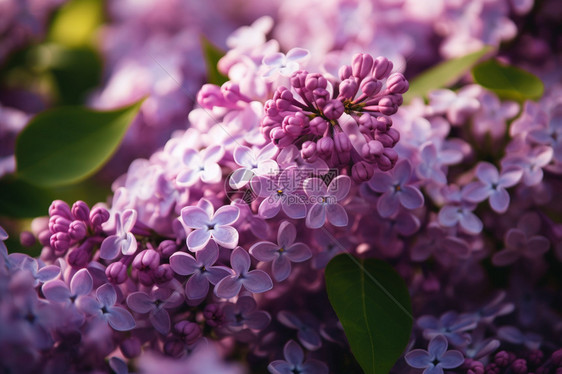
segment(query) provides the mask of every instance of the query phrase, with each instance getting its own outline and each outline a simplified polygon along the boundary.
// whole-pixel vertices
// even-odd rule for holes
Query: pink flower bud
[[[380,92],[381,88],[382,90],[382,85],[381,81],[374,79],[370,77],[364,80],[363,80],[360,86],[361,91],[366,95],[369,96],[373,96]]]
[[[121,351],[126,358],[134,358],[140,355],[141,351],[141,341],[136,337],[131,337],[126,339],[121,342],[120,347]]]
[[[349,99],[353,99],[355,96],[359,87],[356,81],[353,78],[349,78],[344,80],[339,84],[339,93],[340,97],[343,97]]]
[[[198,324],[188,321],[180,321],[174,325],[174,329],[181,338],[185,339],[186,344],[190,345],[194,343],[201,337],[202,333],[201,329]]]
[[[301,151],[301,156],[302,154],[303,159],[309,162],[313,162],[317,159],[316,144],[315,142],[311,141],[307,141],[303,143]]]
[[[352,62],[352,70],[353,76],[357,77],[362,79],[369,75],[372,69],[374,64],[373,58],[370,54],[359,53],[354,56]]]
[[[317,150],[320,156],[324,158],[328,157],[333,153],[334,147],[334,140],[331,138],[327,136],[324,137],[317,141]]]
[[[364,182],[370,180],[374,173],[374,169],[372,165],[364,161],[356,162],[352,167],[352,178],[358,183]]]
[[[309,129],[312,134],[317,135],[323,135],[329,125],[327,121],[321,117],[319,116],[314,118],[309,122]]]
[[[155,250],[151,249],[146,249],[136,255],[133,261],[132,265],[135,269],[143,271],[148,270],[153,270],[157,268],[160,263],[160,255]]]
[[[50,238],[50,245],[55,251],[56,255],[61,255],[69,249],[71,240],[68,234],[64,232],[58,232],[53,234]]]
[[[377,57],[374,62],[373,75],[377,80],[381,80],[389,76],[390,72],[391,72],[393,67],[393,63],[391,61],[384,57]]]
[[[78,269],[85,268],[88,264],[90,261],[90,256],[88,252],[82,248],[75,248],[69,252],[68,257],[68,262],[71,267]]]
[[[394,73],[389,76],[386,83],[387,87],[391,93],[396,94],[402,94],[406,92],[409,88],[409,84],[407,80],[405,78],[402,73]]]
[[[49,214],[51,217],[54,216],[60,216],[65,218],[69,220],[73,219],[70,209],[69,205],[65,202],[61,200],[56,200],[51,203],[51,204],[49,208]]]
[[[127,265],[120,261],[118,262],[114,262],[108,265],[105,271],[106,276],[110,282],[116,284],[120,284],[126,281],[127,277]]]
[[[220,88],[218,86],[211,84],[206,84],[202,86],[197,95],[197,100],[201,107],[207,109],[211,109],[217,106],[224,106],[226,103]]]
[[[344,112],[345,109],[343,103],[339,100],[336,99],[328,101],[328,102],[323,109],[324,114],[327,118],[332,120],[336,120],[340,118]]]
[[[87,229],[86,224],[82,221],[78,220],[74,220],[69,226],[68,233],[71,239],[78,241],[82,240],[87,234]]]
[[[89,222],[90,209],[86,203],[82,201],[76,201],[73,205],[71,211],[72,214],[75,219],[80,220],[85,222]]]

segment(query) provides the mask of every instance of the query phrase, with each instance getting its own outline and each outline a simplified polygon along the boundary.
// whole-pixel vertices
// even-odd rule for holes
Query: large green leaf
[[[426,97],[430,91],[441,88],[451,86],[468,73],[473,66],[484,56],[492,51],[492,47],[487,46],[478,51],[469,54],[461,57],[452,59],[445,61],[422,73],[410,81],[410,87],[404,96],[404,101],[407,103],[415,97]]]
[[[357,259],[347,254],[341,254],[332,259],[328,265],[325,273],[327,292],[331,303],[343,327],[351,348],[352,352],[366,374],[387,374],[401,355],[408,342],[412,326],[411,304],[409,294],[405,282],[390,265],[383,261],[372,259],[363,260]]]
[[[58,9],[55,14],[51,23],[48,35],[48,40],[55,43],[70,47],[80,47],[94,44],[96,32],[104,21],[104,0],[71,0]]]
[[[211,43],[208,39],[201,35],[201,43],[207,71],[207,83],[214,84],[220,86],[227,81],[228,81],[228,77],[219,72],[217,65],[219,60],[223,57],[225,53],[217,47]]]
[[[544,86],[541,80],[533,74],[519,68],[509,65],[501,63],[495,59],[490,59],[479,64],[473,68],[472,73],[475,82],[488,89],[495,92],[498,96],[504,99],[516,100],[521,102],[528,99],[535,100],[543,96]]]
[[[16,156],[17,170],[16,175],[21,179],[37,186],[48,187],[70,184],[86,178],[102,167],[116,150],[125,134],[127,129],[139,110],[141,101],[130,106],[112,111],[103,112],[95,111],[81,107],[64,107],[52,109],[41,113],[32,119],[28,125],[20,134],[16,143]]]

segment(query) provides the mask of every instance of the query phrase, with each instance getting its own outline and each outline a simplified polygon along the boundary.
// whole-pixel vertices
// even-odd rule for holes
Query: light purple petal
[[[329,373],[329,369],[328,367],[325,363],[318,360],[313,359],[309,359],[302,365],[301,366],[302,372],[308,374],[327,374]]]
[[[447,369],[452,369],[457,367],[464,363],[464,355],[460,352],[456,350],[450,350],[441,355],[439,359],[440,363],[439,364],[442,368]]]
[[[476,176],[483,182],[488,185],[495,184],[493,183],[498,183],[499,179],[499,175],[497,170],[495,166],[487,162],[480,162],[476,169]]]
[[[249,250],[249,253],[258,260],[266,262],[272,261],[277,255],[276,253],[279,248],[279,245],[267,241],[263,241],[254,244]]]
[[[275,360],[268,365],[268,371],[273,374],[291,374],[293,373],[291,365],[285,361],[281,360]]]
[[[428,348],[428,352],[432,359],[438,359],[447,351],[448,343],[447,338],[442,335],[436,335],[430,342]]]
[[[291,272],[291,263],[289,259],[283,255],[279,255],[272,263],[272,274],[275,280],[279,282],[283,281],[288,278]]]
[[[249,272],[248,272],[242,282],[245,288],[249,291],[255,293],[262,293],[270,290],[274,287],[271,279],[268,274],[263,271],[259,270],[254,270]]]
[[[377,210],[381,217],[386,218],[391,216],[397,212],[399,208],[399,199],[396,193],[392,192],[386,192],[378,199],[377,204]]]
[[[219,249],[217,244],[213,241],[209,241],[209,243],[201,250],[196,252],[196,256],[197,262],[202,264],[205,266],[212,266],[217,260],[219,256]]]
[[[185,288],[187,297],[192,300],[196,300],[204,298],[207,294],[209,289],[209,281],[205,276],[200,273],[196,273],[190,277],[186,284]]]
[[[99,287],[96,291],[96,296],[97,298],[103,306],[108,307],[114,306],[117,300],[117,295],[113,285],[106,283]]]
[[[397,216],[395,222],[395,228],[398,233],[405,236],[409,236],[414,234],[420,227],[420,222],[418,218],[412,214],[408,212],[400,212]]]
[[[194,252],[203,249],[207,245],[211,237],[211,231],[204,229],[197,229],[193,231],[189,234],[187,238],[186,243],[189,249]]]
[[[254,329],[261,330],[265,328],[270,323],[271,319],[270,315],[266,312],[262,311],[256,311],[251,313],[246,316],[246,323],[249,328]]]
[[[404,358],[408,365],[414,368],[422,369],[427,368],[432,360],[430,354],[426,351],[422,349],[414,349],[406,354]]]
[[[257,309],[257,304],[253,296],[241,296],[236,303],[236,306],[240,313],[244,315],[248,313],[252,312]]]
[[[201,162],[201,158],[199,156],[199,152],[194,149],[190,148],[184,152],[182,159],[183,163],[187,166],[191,168],[193,168],[198,167]]]
[[[284,212],[289,218],[298,219],[303,219],[306,215],[306,206],[299,195],[294,194],[286,197],[288,198],[284,202],[283,200],[281,205]]]
[[[209,222],[210,224],[210,219],[214,214],[214,207],[212,203],[208,200],[203,198],[198,201],[198,202],[196,206],[204,211],[208,218],[208,219],[209,220],[204,222],[203,226],[206,226]]]
[[[506,266],[511,264],[515,262],[520,256],[520,252],[512,249],[505,249],[501,251],[494,254],[492,258],[492,263],[497,266]]]
[[[469,184],[462,189],[462,196],[465,200],[470,202],[477,203],[483,201],[488,198],[493,191],[491,187],[481,182],[474,182]]]
[[[204,166],[204,169],[202,173],[201,171],[200,177],[202,182],[210,184],[214,183],[218,183],[221,179],[222,175],[222,171],[220,167],[217,163],[210,162],[206,162]]]
[[[155,308],[155,304],[150,296],[143,292],[134,292],[127,297],[126,302],[128,307],[132,310],[138,313],[144,314],[149,312]]]
[[[327,189],[327,196],[335,196],[336,201],[340,201],[344,199],[348,195],[351,185],[351,180],[348,176],[344,175],[339,175],[331,181]]]
[[[4,228],[3,229],[0,225],[0,240],[3,241],[7,239],[9,237],[7,233]]]
[[[302,349],[299,344],[292,340],[290,340],[285,344],[283,352],[284,352],[284,356],[288,363],[294,366],[299,366],[304,359],[304,353]]]
[[[253,177],[254,177],[254,173],[248,169],[244,168],[241,168],[234,171],[228,178],[229,186],[234,189],[239,189],[243,187],[250,182]]]
[[[181,172],[177,175],[176,180],[177,185],[181,186],[188,187],[193,185],[198,181],[201,174],[202,173],[200,169],[190,169]]]
[[[521,248],[525,246],[526,246],[527,238],[524,232],[519,229],[513,228],[509,230],[508,231],[505,236],[505,243],[508,248],[517,249]]]
[[[251,261],[249,254],[244,249],[240,247],[236,247],[231,254],[230,260],[232,269],[239,275],[246,273],[250,267]]]
[[[65,302],[69,301],[70,296],[70,292],[67,285],[63,281],[59,280],[53,280],[48,282],[44,283],[41,289],[46,299],[50,301],[61,302]]]
[[[468,211],[464,211],[460,218],[459,222],[462,228],[469,233],[473,234],[477,234],[481,232],[483,227],[482,221],[473,213]]]
[[[107,260],[111,260],[117,257],[121,250],[121,240],[122,240],[119,236],[115,235],[111,235],[104,239],[101,245],[100,250],[100,258]]]
[[[303,185],[304,190],[307,196],[311,197],[316,196],[327,196],[327,187],[323,180],[319,178],[309,178],[304,180]]]
[[[234,227],[230,226],[217,226],[212,230],[210,231],[212,236],[216,243],[223,247],[230,249],[234,248],[238,245],[239,237],[239,233]]]
[[[411,210],[419,208],[424,205],[424,199],[423,195],[417,188],[410,186],[404,186],[397,194],[401,204],[406,208]]]
[[[384,193],[388,191],[393,189],[394,181],[393,177],[387,173],[375,173],[372,179],[368,183],[371,188],[376,192],[380,193]]]
[[[432,366],[432,363],[431,366],[426,369],[423,373],[424,374],[444,374],[443,369],[442,367],[438,365],[436,366]]]
[[[242,286],[242,280],[236,275],[232,275],[224,278],[216,284],[214,292],[218,297],[228,299],[238,295]]]
[[[243,146],[237,146],[234,151],[233,156],[235,162],[239,165],[243,167],[251,170],[257,162],[256,158],[255,158],[251,149],[247,147]]]
[[[235,222],[239,218],[240,212],[238,207],[231,205],[226,205],[228,206],[223,206],[218,209],[213,217],[212,223],[220,225],[229,225]]]
[[[278,214],[281,209],[281,201],[280,197],[274,194],[262,201],[258,209],[258,214],[265,219],[269,219],[274,217]]]
[[[92,291],[93,285],[93,279],[88,270],[86,269],[81,269],[73,276],[70,285],[70,290],[73,296],[84,295],[88,295]]]
[[[348,222],[348,216],[346,210],[339,204],[330,204],[326,206],[326,213],[328,221],[333,225],[337,227],[343,227],[347,226]]]
[[[546,238],[542,236],[533,236],[528,240],[527,247],[525,254],[530,257],[538,257],[542,255],[547,252],[550,246],[550,241]]]
[[[125,237],[126,238],[121,240],[120,245],[121,249],[121,253],[124,255],[132,255],[136,252],[137,248],[137,243],[136,239],[132,233],[128,232],[127,232]]]
[[[285,248],[289,247],[295,240],[297,234],[296,227],[291,223],[287,221],[283,221],[280,225],[278,230],[277,241],[280,247]]]
[[[293,262],[302,262],[307,260],[312,257],[312,253],[309,247],[303,243],[296,243],[291,246],[286,248],[285,249],[285,256],[289,258]]]
[[[188,207],[184,207],[181,211],[181,216],[182,220],[186,226],[197,229],[206,228],[208,224],[209,224],[211,220],[209,216],[207,211],[199,207],[190,206]]]
[[[202,157],[202,161],[216,163],[221,160],[224,155],[224,149],[222,145],[215,145],[207,148],[203,151],[201,153]]]
[[[205,273],[208,280],[211,284],[216,285],[220,280],[229,275],[232,275],[232,271],[230,268],[223,266],[213,266],[207,268],[207,272]]]
[[[504,213],[508,208],[510,201],[509,193],[502,187],[498,187],[498,189],[492,192],[490,196],[489,201],[491,208],[498,213]]]
[[[154,310],[149,316],[149,320],[158,332],[165,335],[170,331],[170,324],[171,326],[170,318],[168,313],[165,309],[162,308]]]
[[[59,275],[61,271],[60,267],[53,265],[48,265],[43,267],[37,271],[36,277],[39,281],[44,282],[51,280],[55,278]]]
[[[298,329],[302,326],[302,323],[299,318],[294,315],[293,313],[286,311],[280,311],[277,315],[277,317],[278,321],[289,328]]]
[[[136,222],[137,218],[137,211],[133,209],[127,209],[122,213],[121,217],[122,225],[122,230],[125,232],[130,232],[134,226]]]
[[[305,348],[312,351],[319,349],[321,347],[322,343],[320,335],[317,333],[315,329],[311,328],[303,328],[301,327],[297,334],[298,339]]]
[[[131,330],[136,326],[135,321],[132,315],[128,311],[123,308],[119,307],[112,307],[107,315],[106,313],[107,320],[110,326],[114,329],[118,331],[127,331]]]
[[[397,163],[393,170],[393,174],[395,182],[397,182],[402,186],[409,182],[412,170],[410,162],[406,159],[403,159],[398,162]]]
[[[498,184],[506,189],[515,185],[520,181],[523,174],[523,170],[519,168],[511,168],[511,169],[504,171],[500,176]]]
[[[326,220],[326,210],[324,205],[320,204],[314,204],[308,212],[305,223],[308,228],[314,229],[319,228],[323,226]]]
[[[127,364],[122,360],[119,358],[115,357],[111,357],[109,360],[109,365],[112,370],[117,374],[127,374],[129,373]]]
[[[171,255],[169,261],[171,267],[174,272],[180,275],[189,275],[194,273],[199,267],[196,260],[190,255],[184,252],[177,252]],[[200,251],[196,253],[203,252]]]
[[[101,309],[102,305],[94,298],[89,296],[83,296],[85,297],[78,298],[76,302],[76,305],[79,310],[87,314],[92,315],[101,315]]]
[[[460,215],[458,211],[461,208],[454,206],[450,205],[446,205],[439,211],[438,218],[439,224],[445,227],[450,227],[454,226],[458,223],[460,219]]]

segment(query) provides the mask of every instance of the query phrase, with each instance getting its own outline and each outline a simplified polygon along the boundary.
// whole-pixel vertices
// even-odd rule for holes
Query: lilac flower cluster
[[[522,373],[556,373],[562,371],[559,272],[562,259],[562,206],[555,193],[561,186],[560,86],[550,86],[541,101],[520,103],[504,100],[478,85],[461,83],[459,90],[432,90],[426,103],[418,98],[403,106],[402,97],[409,83],[389,59],[360,52],[342,66],[332,50],[351,44],[349,28],[337,17],[337,39],[322,52],[293,48],[283,53],[277,40],[267,38],[274,25],[268,16],[234,32],[226,41],[230,48],[217,67],[230,78],[223,86],[206,84],[197,92],[198,107],[189,112],[190,129],[176,132],[151,158],[134,160],[125,174],[114,181],[111,202],[89,208],[85,203],[52,202],[48,219],[36,219],[32,229],[44,248],[39,259],[7,251],[3,242],[8,234],[0,229],[0,366],[4,371],[37,372],[207,372],[222,374],[250,372],[322,374],[356,372],[343,330],[325,295],[324,267],[336,254],[345,253],[362,258],[383,258],[393,265],[406,281],[412,300],[414,323],[411,342],[391,373]],[[495,44],[507,38],[511,21],[505,21],[508,7],[523,14],[530,3],[499,1],[443,2],[432,15],[409,1],[357,2],[364,7],[380,6],[387,14],[400,3],[418,17],[420,30],[432,26],[437,13],[445,36],[438,48],[448,44],[446,36]],[[449,26],[457,19],[497,20],[473,29],[461,23],[457,31]],[[350,3],[334,1],[318,10],[351,8]],[[246,362],[246,367],[225,362],[226,357]]]

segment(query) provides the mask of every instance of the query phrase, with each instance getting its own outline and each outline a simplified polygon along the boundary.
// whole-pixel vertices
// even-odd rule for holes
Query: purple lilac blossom
[[[268,365],[268,369],[271,374],[289,374],[293,373],[306,374],[328,374],[328,368],[325,363],[312,359],[304,361],[304,353],[301,347],[295,341],[291,340],[286,343],[283,351],[285,360],[277,360],[272,362]]]
[[[464,357],[461,352],[454,350],[447,350],[448,346],[447,339],[440,335],[433,337],[429,344],[427,351],[420,349],[416,349],[409,352],[404,356],[407,364],[415,368],[424,369],[423,374],[443,374],[443,369],[453,369],[460,366],[464,361]]]

